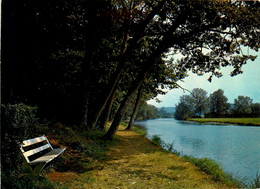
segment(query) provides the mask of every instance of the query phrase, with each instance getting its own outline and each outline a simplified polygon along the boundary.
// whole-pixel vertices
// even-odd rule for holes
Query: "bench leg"
[[[46,163],[40,163],[38,164],[34,166],[33,166],[32,170],[33,168],[33,172],[37,177],[43,169],[45,167]]]

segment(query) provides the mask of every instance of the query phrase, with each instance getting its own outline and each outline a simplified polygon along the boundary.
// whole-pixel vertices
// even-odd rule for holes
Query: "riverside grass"
[[[93,188],[97,189],[116,188],[196,188],[228,188],[237,187],[233,184],[225,184],[215,181],[213,177],[199,170],[199,168],[176,155],[161,148],[161,146],[153,144],[150,140],[133,131],[124,131],[124,127],[120,126],[115,139],[112,143],[109,142],[105,144],[95,139],[95,141],[81,140],[82,144],[88,146],[90,143],[96,145],[104,146],[105,150],[99,149],[97,153],[93,153],[94,148],[88,147],[88,149],[92,149],[92,153],[96,154],[93,158],[84,153],[80,154],[70,153],[69,149],[65,158],[69,161],[67,170],[65,168],[55,171],[53,171],[47,175],[49,179],[59,184],[59,188]],[[75,163],[78,165],[77,169],[72,169]]]
[[[260,126],[260,118],[190,118],[189,121],[193,121],[203,123],[209,122],[218,123],[223,123],[234,124],[248,126]]]

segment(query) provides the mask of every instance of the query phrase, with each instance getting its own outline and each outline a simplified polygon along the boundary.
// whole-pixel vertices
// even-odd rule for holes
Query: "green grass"
[[[232,174],[225,172],[221,166],[215,161],[211,159],[207,158],[197,158],[190,156],[183,156],[184,159],[189,162],[195,165],[202,171],[212,176],[215,181],[227,184],[229,185],[234,184],[237,186],[240,186],[238,187],[243,188],[247,187],[246,182],[245,184],[245,179],[240,178],[232,175]]]
[[[194,121],[202,123],[209,122],[226,123],[242,125],[255,126],[260,126],[260,118],[192,118],[188,119],[190,121]]]
[[[134,131],[139,134],[143,136],[146,136],[147,135],[147,131],[145,127],[138,125],[134,125],[133,127],[133,131]]]
[[[212,177],[198,170],[198,168],[190,163],[183,161],[183,159],[171,153],[167,152],[157,145],[152,144],[150,140],[132,131],[124,131],[125,126],[120,126],[119,130],[116,135],[118,142],[108,146],[109,150],[106,155],[109,156],[109,159],[100,161],[100,159],[94,163],[93,169],[80,173],[75,179],[71,179],[66,182],[63,182],[63,186],[68,186],[68,188],[145,188],[208,188],[227,188],[235,185],[226,185],[212,180]],[[154,142],[157,144],[164,144],[164,143],[159,136],[154,136]],[[65,176],[65,172],[61,172]]]
[[[209,175],[211,175],[214,181],[223,183],[229,185],[234,185],[242,188],[247,187],[247,186],[244,179],[234,176],[231,174],[224,171],[220,164],[213,160],[208,158],[196,158],[192,156],[190,156],[184,155],[186,156],[182,156],[185,160],[195,165],[203,172]],[[151,139],[151,142],[156,145],[160,145],[161,146],[168,151],[172,151],[176,155],[180,156],[180,153],[176,152],[177,151],[173,149],[173,145],[172,143],[167,145],[160,137],[159,135],[153,135]],[[258,180],[253,183],[252,182],[252,186],[258,186],[257,184]],[[166,146],[171,146],[170,150],[166,148],[168,147]]]

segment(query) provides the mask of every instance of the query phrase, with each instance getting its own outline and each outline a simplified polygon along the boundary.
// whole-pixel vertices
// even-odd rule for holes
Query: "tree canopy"
[[[105,138],[112,139],[125,112],[131,100],[141,86],[151,80],[153,91],[160,86],[177,87],[176,82],[185,77],[188,70],[198,74],[211,73],[209,80],[214,76],[221,77],[220,67],[233,66],[232,76],[241,73],[241,68],[249,59],[254,61],[255,57],[242,52],[241,47],[244,46],[257,51],[259,47],[259,2],[255,1],[192,1],[170,0],[150,1],[143,0],[123,1],[111,0],[89,1],[85,0],[79,1],[56,1],[48,0],[39,2],[31,1],[11,1],[3,0],[3,54],[7,54],[3,59],[3,103],[13,103],[22,102],[38,105],[43,117],[53,118],[78,124],[91,130],[95,128],[103,110],[109,102],[113,103],[114,99],[110,97],[119,92],[122,96],[117,111],[114,115],[114,120]],[[177,61],[168,58],[170,54],[181,54],[182,58]]]
[[[230,104],[228,103],[228,99],[225,95],[224,97],[224,91],[221,89],[216,90],[218,91],[213,92],[210,96],[210,114],[212,115],[219,116],[224,115],[228,113],[228,108],[229,110]]]
[[[235,114],[245,115],[246,114],[251,114],[252,112],[252,104],[253,100],[250,97],[246,96],[238,96],[238,98],[234,100],[234,106],[233,110]]]

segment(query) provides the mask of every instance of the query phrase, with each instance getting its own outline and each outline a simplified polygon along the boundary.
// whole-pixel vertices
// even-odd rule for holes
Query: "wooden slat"
[[[23,153],[25,157],[26,156],[27,157],[37,153],[46,149],[51,148],[51,145],[50,144],[46,144],[42,146],[35,149],[33,149]]]
[[[23,147],[29,146],[46,140],[48,139],[44,136],[40,136],[42,137],[33,138],[33,139],[24,140],[22,146]]]
[[[31,162],[29,163],[32,164],[43,163],[47,163],[51,161],[55,158],[62,154],[66,149],[67,148],[57,148],[59,149],[55,149],[46,154],[41,157],[37,158],[39,159],[34,160]]]

